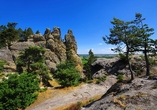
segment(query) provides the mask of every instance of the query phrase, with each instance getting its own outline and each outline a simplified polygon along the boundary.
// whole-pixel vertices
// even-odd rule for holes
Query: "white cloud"
[[[102,43],[97,44],[100,45],[102,45]]]

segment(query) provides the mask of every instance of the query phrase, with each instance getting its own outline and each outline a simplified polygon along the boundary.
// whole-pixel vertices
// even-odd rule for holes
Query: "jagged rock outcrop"
[[[75,37],[73,35],[72,29],[71,31],[70,28],[65,36],[65,44],[68,49],[74,50],[75,53],[77,53],[77,44],[75,40]]]
[[[46,28],[44,35],[38,34],[36,34],[28,36],[28,38],[26,42],[16,42],[12,44],[9,49],[1,49],[0,52],[0,59],[3,59],[7,61],[12,61],[10,62],[14,63],[13,58],[14,56],[14,60],[18,57],[20,52],[23,51],[30,46],[39,46],[45,48],[46,52],[45,53],[46,62],[45,62],[50,70],[53,69],[55,70],[56,69],[56,65],[60,63],[61,62],[65,62],[67,59],[67,51],[69,50],[71,51],[71,55],[76,63],[77,64],[76,68],[80,71],[80,73],[83,71],[82,66],[82,62],[80,58],[77,54],[77,44],[74,36],[73,35],[72,30],[68,30],[68,32],[65,36],[65,37],[64,41],[61,37],[61,33],[60,28],[56,27],[54,27],[52,31],[48,28]]]
[[[66,56],[66,45],[65,47],[63,40],[62,42],[61,38],[60,34],[61,36],[60,29],[56,27],[54,27],[52,32],[51,33],[49,29],[46,29],[45,33],[44,37],[45,35],[46,43],[46,47],[56,54],[59,60],[62,62],[66,61],[67,57]]]
[[[67,57],[70,57],[68,56],[73,57],[70,59],[73,59],[75,63],[76,62],[78,64],[77,67],[78,71],[83,72],[82,64],[82,60],[81,59],[77,54],[77,43],[73,34],[72,30],[69,29],[66,35],[65,34],[65,39],[66,51],[71,53],[67,53]]]

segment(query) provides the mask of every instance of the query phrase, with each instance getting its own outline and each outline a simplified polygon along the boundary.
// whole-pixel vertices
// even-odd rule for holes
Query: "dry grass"
[[[51,80],[53,81],[49,81],[51,85],[53,85],[54,88],[58,88],[56,89],[47,89],[46,91],[42,92],[39,93],[38,96],[37,100],[32,104],[27,108],[31,108],[45,101],[54,97],[69,93],[71,91],[78,88],[80,86],[74,87],[70,87],[60,88],[60,85],[56,82],[54,81],[56,80]],[[57,110],[61,110],[63,109],[59,109]]]
[[[113,103],[114,101],[114,103],[119,105],[124,108],[126,107],[126,105],[122,103],[122,101],[116,98],[115,97]]]
[[[142,108],[138,108],[137,110],[142,110]]]
[[[86,98],[81,101],[67,105],[60,107],[54,110],[80,110],[81,107],[89,104],[92,103],[92,102],[97,100],[101,98],[102,96],[103,95],[99,95],[91,98]]]
[[[127,97],[124,95],[120,95],[119,100],[121,100],[125,101]]]

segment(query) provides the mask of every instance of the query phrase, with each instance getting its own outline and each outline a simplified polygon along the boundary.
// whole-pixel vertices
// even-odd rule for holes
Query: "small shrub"
[[[87,83],[93,83],[93,80],[88,80]]]
[[[149,64],[151,65],[155,65],[156,67],[157,63],[157,60],[153,58],[149,58]]]
[[[101,80],[99,79],[97,79],[96,84],[100,84],[101,82]]]
[[[80,102],[77,102],[78,107],[81,108],[83,104],[81,103],[83,102],[78,101]]]
[[[92,98],[88,101],[91,103],[95,101],[95,100],[96,99]]]
[[[3,72],[3,65],[7,63],[4,61],[0,61],[0,72]]]
[[[125,80],[124,79],[124,75],[122,74],[118,74],[117,78],[121,81]]]
[[[125,62],[127,61],[126,55],[121,53],[119,53],[120,61]]]
[[[47,88],[43,88],[38,91],[40,92],[44,92],[48,89]]]
[[[106,79],[106,76],[105,76],[98,78],[96,83],[99,84],[103,81],[107,80]]]

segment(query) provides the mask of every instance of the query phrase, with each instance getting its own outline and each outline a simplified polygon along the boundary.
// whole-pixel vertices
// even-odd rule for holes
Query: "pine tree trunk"
[[[129,60],[129,49],[127,49],[126,55],[127,61],[131,75],[131,77],[130,81],[134,80],[134,77],[132,67]]]
[[[146,76],[149,76],[150,74],[150,67],[149,63],[148,56],[146,52],[146,49],[144,53],[144,54],[146,65]]]

